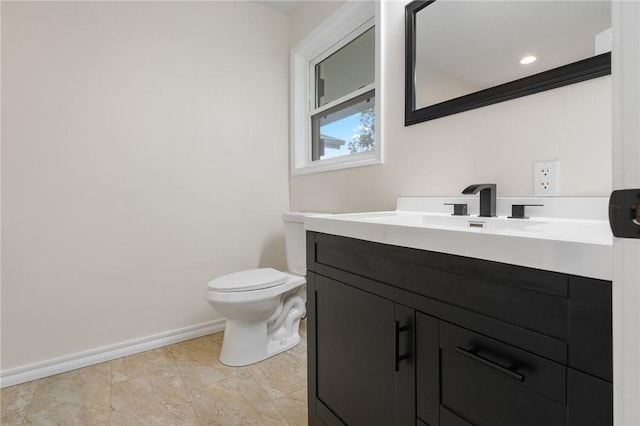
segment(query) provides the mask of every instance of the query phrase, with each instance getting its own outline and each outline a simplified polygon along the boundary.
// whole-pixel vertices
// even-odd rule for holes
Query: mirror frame
[[[405,127],[414,124],[505,101],[575,83],[611,74],[611,52],[609,52],[505,83],[446,101],[416,109],[415,104],[416,97],[415,84],[416,49],[416,14],[436,0],[415,0],[405,5]]]

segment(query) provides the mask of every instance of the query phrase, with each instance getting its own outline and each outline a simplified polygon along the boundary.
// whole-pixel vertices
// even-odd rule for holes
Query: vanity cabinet
[[[457,426],[462,425],[602,426],[612,424],[611,282],[415,249],[393,246],[309,231],[307,235],[309,424]]]
[[[414,328],[414,310],[323,276],[317,275],[315,279],[315,343],[317,348],[333,348],[333,350],[317,350],[316,365],[321,366],[316,379],[317,398],[333,411],[340,414],[343,423],[356,425],[393,424],[409,424],[413,419],[407,415],[414,411],[413,404],[409,407],[404,404],[415,399],[411,387],[415,377],[414,362],[402,356],[408,354],[407,340]],[[329,413],[325,413],[323,418],[333,418]],[[380,339],[381,335],[392,337],[388,339]],[[402,374],[399,368],[402,361]]]

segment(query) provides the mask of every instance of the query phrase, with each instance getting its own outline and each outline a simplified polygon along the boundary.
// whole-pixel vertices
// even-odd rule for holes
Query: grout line
[[[111,426],[112,422],[112,417],[113,409],[112,405],[113,387],[113,362],[109,360],[109,365],[110,369],[109,374],[109,407],[108,405],[109,413],[109,423]]]
[[[36,386],[34,390],[28,405],[27,406],[24,411],[24,414],[21,425],[25,425],[26,424],[28,412],[30,411],[33,401],[34,400],[37,393],[38,392],[43,380],[47,380],[45,379],[38,379],[37,382]]]
[[[185,382],[173,352],[172,347],[180,343],[176,343],[167,347],[171,356],[177,372],[179,376],[187,397],[189,405],[199,426],[203,425],[197,410],[196,410],[192,399],[191,394]]]
[[[259,380],[255,377],[250,368],[249,369],[249,376],[253,381],[257,387],[263,394],[283,420],[289,425],[289,423],[285,416],[282,413],[274,402],[269,393],[262,385]],[[267,361],[264,360],[260,362]]]
[[[270,400],[272,404],[276,409],[276,410],[284,420],[289,426],[294,426],[296,425],[292,425],[287,418],[280,409],[277,404],[275,404],[274,400],[271,400],[270,398]]]

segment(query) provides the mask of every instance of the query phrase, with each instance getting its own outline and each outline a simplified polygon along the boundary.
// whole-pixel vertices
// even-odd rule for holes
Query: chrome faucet
[[[462,194],[475,194],[480,192],[479,199],[480,212],[479,217],[496,217],[496,196],[497,188],[496,184],[474,184],[469,186],[462,191]]]

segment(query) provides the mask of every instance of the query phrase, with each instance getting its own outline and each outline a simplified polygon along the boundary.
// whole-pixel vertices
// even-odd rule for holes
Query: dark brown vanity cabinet
[[[511,265],[381,244],[309,231],[307,238],[309,411],[310,424],[458,426],[463,425],[599,426],[612,425],[611,283],[604,281],[570,276]]]
[[[414,310],[323,276],[317,275],[314,282],[315,322],[314,332],[315,348],[334,348],[316,352],[315,363],[318,373],[315,379],[316,398],[322,402],[317,408],[325,422],[338,424],[369,425],[410,424],[416,416],[408,416],[414,412],[414,399],[413,384],[415,379],[414,360],[406,357],[410,349],[409,339],[413,339],[414,321]],[[322,412],[325,406],[331,408]]]

